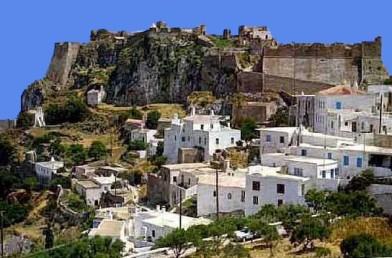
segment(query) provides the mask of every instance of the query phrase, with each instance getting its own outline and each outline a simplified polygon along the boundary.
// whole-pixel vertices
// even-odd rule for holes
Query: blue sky
[[[0,26],[1,30],[0,51],[1,61],[0,80],[0,119],[16,117],[20,109],[20,95],[29,84],[45,75],[53,52],[54,43],[65,41],[87,42],[92,29],[124,30],[129,31],[147,29],[154,21],[163,20],[173,27],[194,27],[202,23],[206,24],[208,33],[222,33],[224,28],[230,28],[235,35],[239,25],[264,25],[269,27],[274,37],[281,43],[300,42],[316,42],[329,43],[338,42],[353,43],[373,39],[380,34],[383,38],[383,59],[389,71],[392,72],[392,23],[390,17],[392,8],[392,1],[386,0],[332,0],[326,1],[304,0],[282,0],[278,1],[252,0],[232,1],[198,0],[193,1],[177,0],[152,0],[148,1],[116,0],[107,1],[99,0],[68,0],[64,1],[42,0],[0,0]]]

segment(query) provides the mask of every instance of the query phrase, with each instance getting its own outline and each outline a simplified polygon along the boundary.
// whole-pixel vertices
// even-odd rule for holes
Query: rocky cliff
[[[106,102],[118,105],[142,105],[155,102],[169,102],[184,103],[187,97],[192,91],[205,90],[212,91],[217,98],[224,98],[236,91],[244,91],[249,93],[271,91],[290,91],[300,88],[292,85],[296,79],[298,84],[305,85],[302,90],[313,92],[339,83],[343,80],[350,82],[356,80],[360,83],[382,83],[388,76],[381,59],[381,37],[371,42],[365,42],[353,45],[337,44],[331,45],[313,44],[280,45],[269,35],[268,39],[259,38],[257,33],[248,33],[249,31],[264,32],[266,28],[250,27],[244,32],[240,30],[241,35],[233,36],[227,33],[223,36],[207,35],[203,26],[192,29],[169,28],[163,23],[158,23],[146,31],[134,33],[120,32],[113,33],[105,30],[92,31],[89,43],[84,44],[74,43],[57,43],[46,77],[32,84],[22,93],[22,111],[27,110],[43,104],[50,99],[48,96],[66,95],[70,89],[80,89],[86,91],[98,85],[103,85],[107,92]]]

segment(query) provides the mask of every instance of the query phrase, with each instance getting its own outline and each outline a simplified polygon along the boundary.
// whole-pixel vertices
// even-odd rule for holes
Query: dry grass
[[[185,117],[186,113],[186,112],[182,105],[178,104],[177,104],[157,103],[155,104],[150,104],[142,108],[141,109],[146,112],[150,112],[149,111],[155,110],[161,113],[161,118],[172,118],[176,112],[179,116],[180,117]]]
[[[369,234],[386,244],[392,246],[392,227],[388,223],[387,219],[379,217],[361,217],[354,219],[345,219],[337,223],[334,227],[331,235],[330,240],[337,244],[341,242],[345,238],[356,234],[365,233]]]
[[[246,168],[248,165],[248,154],[245,152],[243,151],[231,150],[230,149],[229,154],[231,165],[232,167],[237,168]]]

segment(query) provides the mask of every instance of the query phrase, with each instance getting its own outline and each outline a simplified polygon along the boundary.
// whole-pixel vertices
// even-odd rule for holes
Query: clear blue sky
[[[380,34],[383,38],[383,61],[392,73],[392,23],[391,18],[392,0],[332,0],[326,1],[304,0],[282,0],[278,1],[252,0],[235,1],[231,0],[197,0],[193,1],[177,0],[113,0],[109,1],[97,0],[68,0],[64,1],[44,0],[0,0],[0,7],[0,55],[1,59],[0,66],[0,119],[16,117],[20,109],[20,95],[29,84],[45,75],[52,55],[55,42],[67,41],[88,42],[91,29],[125,30],[129,31],[147,29],[154,21],[163,20],[173,27],[193,27],[205,22],[208,33],[222,33],[224,28],[230,28],[235,35],[239,25],[265,25],[269,27],[274,37],[281,43],[300,42],[316,42],[329,43],[338,42],[353,43],[373,39]]]

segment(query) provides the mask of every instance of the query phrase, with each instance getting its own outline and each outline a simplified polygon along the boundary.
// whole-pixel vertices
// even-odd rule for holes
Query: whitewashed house
[[[211,160],[213,153],[217,150],[221,150],[235,146],[237,141],[241,140],[241,134],[240,130],[231,129],[230,126],[225,126],[221,124],[221,117],[216,115],[215,116],[212,110],[210,115],[197,115],[194,106],[190,115],[181,120],[176,116],[172,119],[170,128],[166,128],[164,132],[164,155],[168,157],[168,161],[172,163],[177,163],[179,159],[179,149],[184,148],[194,148],[200,150],[201,159],[206,161]]]
[[[38,180],[38,182],[42,185],[47,185],[51,181],[53,177],[57,172],[58,170],[64,167],[64,162],[60,161],[57,161],[52,157],[50,161],[46,162],[37,162],[35,165],[35,169]]]
[[[87,205],[92,206],[98,206],[100,203],[102,192],[101,186],[92,181],[88,180],[81,180],[76,182],[75,187],[75,191],[82,197],[83,197],[86,202]]]
[[[217,198],[216,183],[216,176],[214,172],[212,174],[200,176],[198,181],[197,198],[197,216],[201,216],[205,217],[216,216],[217,208],[216,204],[218,197],[219,209],[219,214],[243,214],[245,209],[245,172],[242,176],[236,175],[228,175],[224,173],[219,173],[218,180],[218,196]]]
[[[104,219],[98,223],[91,229],[88,235],[91,238],[98,236],[110,238],[114,241],[119,240],[125,243],[127,242],[127,237],[129,234],[129,232],[127,232],[126,222],[125,221],[109,219]]]
[[[263,205],[270,204],[276,205],[291,204],[305,204],[305,200],[304,198],[307,188],[306,183],[310,179],[306,177],[289,175],[281,173],[282,167],[269,167],[257,165],[258,166],[252,166],[248,168],[248,173],[246,177],[245,215],[248,216],[257,213]]]
[[[376,107],[377,105],[378,109],[381,102],[381,97],[382,99],[382,104],[383,110],[390,111],[392,110],[389,110],[392,104],[392,85],[368,85],[367,88],[367,92],[376,96]]]
[[[141,211],[136,211],[133,216],[133,226],[134,230],[133,235],[135,239],[142,239],[146,240],[150,242],[154,242],[160,238],[170,233],[175,229],[180,227],[180,218],[179,214],[167,212],[165,208],[157,206],[157,210]],[[213,221],[203,218],[196,218],[185,216],[181,216],[181,228],[186,229],[194,225],[208,225]]]
[[[260,132],[260,153],[272,153],[279,152],[284,153],[289,146],[293,145],[295,140],[296,140],[294,136],[298,134],[298,127],[272,127],[270,128],[264,128],[258,129]]]
[[[315,103],[314,111],[315,115],[314,124],[314,131],[321,133],[329,133],[327,129],[330,127],[335,127],[339,125],[335,122],[328,119],[328,113],[341,110],[350,110],[350,112],[357,111],[373,112],[375,105],[375,95],[360,90],[356,87],[352,87],[344,85],[340,85],[318,92],[315,97]],[[356,123],[352,123],[353,133],[358,131]],[[334,133],[333,129],[330,133]]]
[[[87,92],[87,102],[89,106],[96,106],[102,103],[105,97],[106,97],[106,93],[102,86],[101,86],[99,90],[93,89]]]

